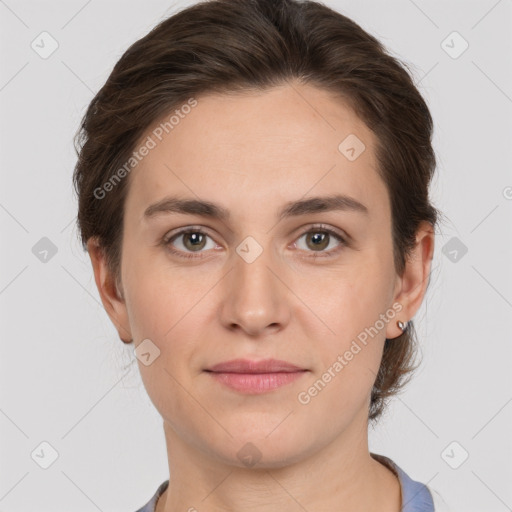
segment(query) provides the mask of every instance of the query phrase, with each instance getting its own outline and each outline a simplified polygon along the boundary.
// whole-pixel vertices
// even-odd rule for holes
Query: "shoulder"
[[[446,503],[438,492],[421,482],[412,479],[404,470],[388,457],[381,455],[372,453],[371,456],[392,470],[397,476],[400,482],[402,495],[402,512],[451,512]]]
[[[169,483],[169,479],[160,484],[155,493],[147,503],[135,512],[154,512],[158,498],[162,495],[167,488]]]

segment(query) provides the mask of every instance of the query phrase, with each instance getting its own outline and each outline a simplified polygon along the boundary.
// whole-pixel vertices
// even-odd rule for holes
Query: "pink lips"
[[[236,359],[229,361],[217,364],[206,370],[215,379],[219,382],[239,392],[255,394],[263,393],[278,388],[299,378],[308,371],[295,365],[282,360],[270,359],[259,361],[254,361],[243,359]]]

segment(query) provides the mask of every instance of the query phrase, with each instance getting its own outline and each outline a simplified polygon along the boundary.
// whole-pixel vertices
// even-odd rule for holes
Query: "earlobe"
[[[110,319],[115,326],[121,340],[126,343],[130,343],[132,338],[128,320],[128,316],[125,301],[122,292],[119,288],[107,264],[103,249],[96,238],[92,236],[87,243],[87,249],[90,256],[97,288],[104,307]]]
[[[399,315],[399,320],[406,325],[408,321],[412,319],[420,307],[425,295],[429,279],[434,249],[435,237],[434,231],[432,226],[428,221],[423,221],[418,228],[416,236],[416,245],[406,261],[406,265],[402,276],[398,278],[398,282],[397,291],[395,295],[394,301],[402,305],[402,308]],[[396,330],[400,336],[400,329],[390,325],[393,329],[393,333],[389,333],[388,338],[396,337]]]

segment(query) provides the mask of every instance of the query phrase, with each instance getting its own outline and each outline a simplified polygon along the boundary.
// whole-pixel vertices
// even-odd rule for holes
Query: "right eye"
[[[213,241],[210,249],[217,247],[216,245],[208,234],[198,228],[185,228],[178,232],[164,238],[163,243],[165,246],[169,248],[170,252],[184,258],[188,258],[203,257],[201,256],[194,256],[194,253],[200,253],[207,246],[207,238]],[[176,248],[175,241],[181,240],[177,245],[182,247]]]

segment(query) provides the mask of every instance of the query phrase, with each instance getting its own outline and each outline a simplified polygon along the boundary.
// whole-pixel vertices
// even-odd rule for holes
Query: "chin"
[[[291,429],[284,429],[279,432],[275,428],[278,423],[274,423],[272,428],[266,428],[260,432],[254,428],[250,429],[244,434],[239,431],[231,431],[234,437],[227,443],[220,441],[214,446],[208,444],[208,450],[217,458],[227,465],[250,469],[275,469],[289,466],[305,458],[309,452],[314,452],[314,447],[311,443],[311,435],[304,439],[299,439],[292,435]],[[205,443],[212,439],[204,439]]]

